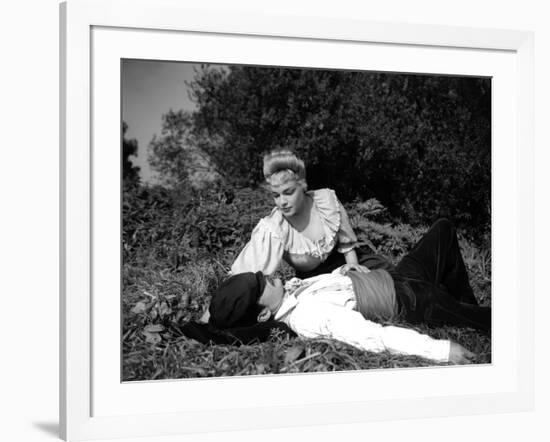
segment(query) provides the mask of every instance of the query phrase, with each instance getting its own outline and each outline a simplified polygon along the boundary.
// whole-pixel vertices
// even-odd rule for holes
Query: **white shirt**
[[[285,284],[285,298],[273,319],[284,322],[296,333],[303,338],[330,338],[346,343],[363,350],[374,352],[388,351],[399,354],[415,355],[440,362],[449,361],[450,341],[435,339],[411,329],[393,326],[386,326],[367,320],[356,309],[356,301],[351,279],[339,273],[338,269],[331,274],[325,274],[303,280],[293,278]]]

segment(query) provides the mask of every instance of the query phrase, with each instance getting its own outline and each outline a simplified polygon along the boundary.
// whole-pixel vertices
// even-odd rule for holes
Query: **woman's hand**
[[[362,265],[354,263],[349,263],[351,264],[346,264],[340,267],[340,273],[344,275],[345,275],[350,271],[355,271],[363,273],[367,273],[371,271],[366,267]]]
[[[340,268],[340,274],[346,275],[349,271],[353,270],[362,273],[367,273],[371,271],[368,268],[358,263],[358,258],[356,253],[353,248],[344,254],[346,264]]]

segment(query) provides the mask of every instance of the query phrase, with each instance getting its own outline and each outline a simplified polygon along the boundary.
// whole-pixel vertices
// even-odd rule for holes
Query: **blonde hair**
[[[305,180],[306,175],[304,162],[300,159],[290,150],[275,150],[265,155],[263,159],[263,173],[267,184],[284,183],[292,179],[297,181],[301,180]]]

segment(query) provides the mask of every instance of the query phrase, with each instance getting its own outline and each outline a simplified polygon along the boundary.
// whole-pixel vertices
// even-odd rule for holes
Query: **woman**
[[[267,275],[273,274],[280,266],[283,259],[295,269],[297,277],[302,279],[331,271],[345,264],[344,271],[355,270],[361,272],[368,272],[369,268],[360,264],[355,250],[357,239],[351,226],[346,211],[338,199],[334,191],[330,189],[307,191],[304,162],[287,149],[268,153],[263,159],[263,171],[267,187],[274,199],[275,207],[269,215],[261,219],[254,229],[250,240],[238,256],[231,268],[231,274],[260,271]]]

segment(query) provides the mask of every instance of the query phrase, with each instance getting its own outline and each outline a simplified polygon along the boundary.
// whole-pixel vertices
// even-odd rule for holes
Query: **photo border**
[[[191,9],[175,1],[71,0],[60,5],[60,143],[60,422],[61,434],[66,440],[156,435],[204,431],[189,422],[204,422],[205,412],[157,414],[153,415],[96,417],[91,417],[92,362],[91,343],[91,196],[94,189],[91,183],[91,45],[90,34],[93,26],[199,32],[204,33],[282,37],[406,45],[515,51],[517,59],[517,133],[516,152],[518,173],[516,211],[517,230],[511,243],[511,250],[517,252],[522,285],[521,303],[517,303],[520,335],[517,362],[518,382],[506,393],[482,395],[484,400],[473,401],[472,396],[440,399],[390,400],[324,404],[306,404],[290,407],[264,407],[255,410],[244,425],[236,418],[243,410],[216,410],[216,422],[209,421],[206,431],[218,431],[274,427],[268,418],[274,411],[279,415],[302,415],[301,420],[291,419],[285,425],[311,425],[358,422],[394,418],[527,410],[533,407],[533,301],[534,297],[533,256],[533,95],[533,34],[528,32],[489,30],[440,26],[366,22],[358,20],[328,19],[310,17],[240,14],[234,12]],[[309,417],[304,419],[304,408]]]
[[[518,284],[516,257],[499,251],[509,249],[509,232],[515,231],[515,223],[508,217],[515,192],[515,146],[515,55],[509,51],[462,49],[435,47],[428,48],[370,43],[363,44],[283,37],[233,36],[223,34],[175,32],[94,26],[92,30],[91,96],[92,100],[91,184],[92,188],[92,296],[92,416],[178,412],[231,408],[299,405],[305,397],[311,403],[364,401],[366,391],[370,401],[387,399],[423,397],[446,397],[506,391],[516,378],[517,338],[518,334],[515,301],[506,288]],[[293,66],[366,71],[414,73],[424,75],[459,75],[488,77],[492,82],[492,144],[499,147],[493,154],[492,180],[495,184],[491,202],[494,221],[492,232],[492,291],[498,293],[493,311],[491,363],[426,369],[380,369],[341,371],[324,375],[318,372],[287,375],[235,376],[217,376],[210,378],[143,381],[122,384],[116,373],[122,364],[119,342],[112,338],[122,331],[122,305],[118,285],[122,277],[120,255],[117,245],[122,242],[121,233],[116,227],[123,220],[116,216],[122,203],[120,193],[111,191],[120,185],[122,165],[112,155],[120,149],[120,110],[124,104],[115,97],[121,96],[121,60],[129,55],[141,60],[194,60],[255,63],[259,66]],[[180,397],[192,397],[193,401],[181,401]],[[281,390],[293,393],[280,395]]]

